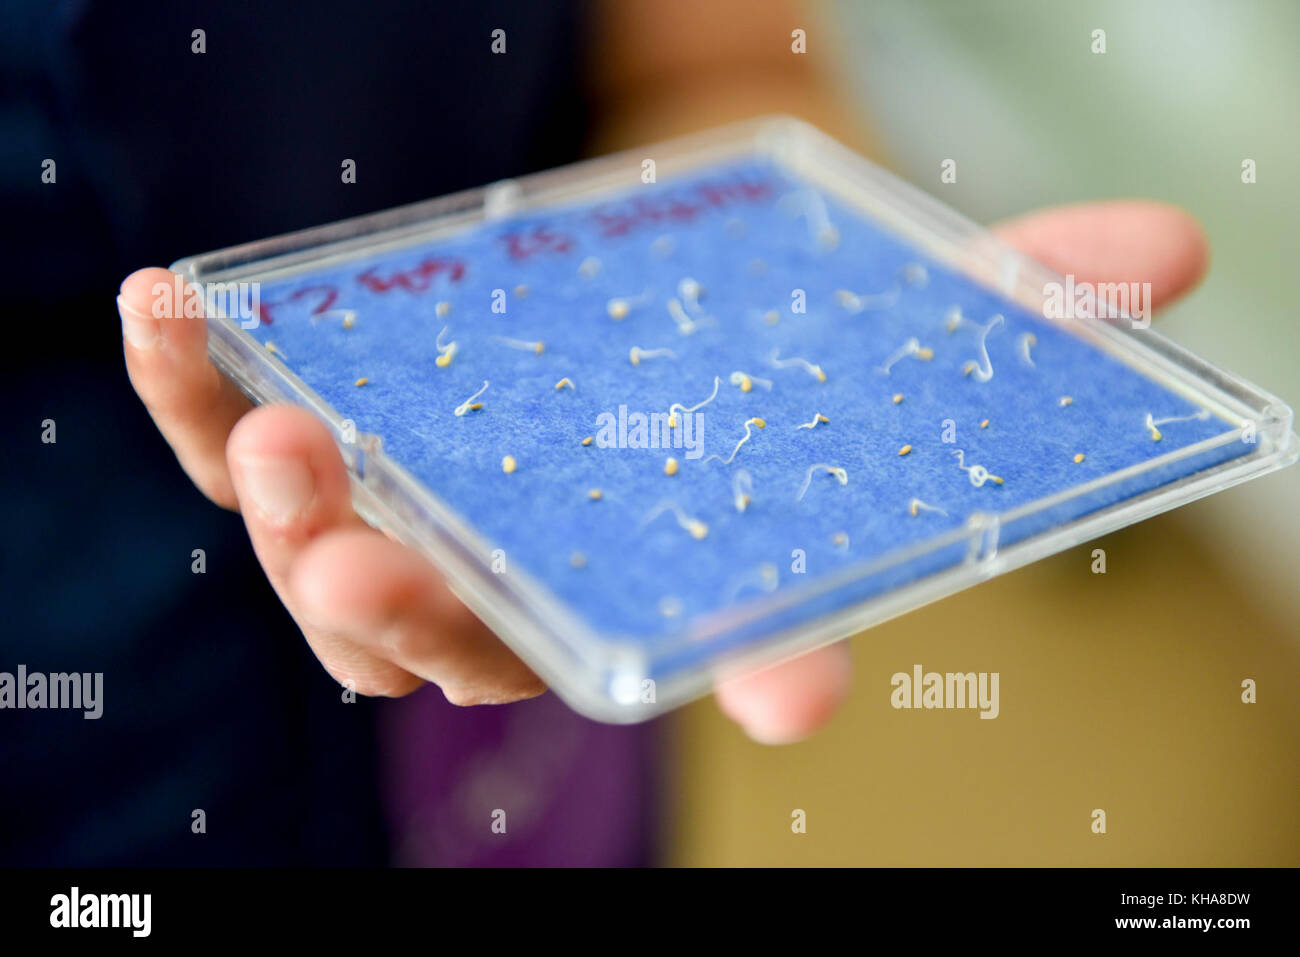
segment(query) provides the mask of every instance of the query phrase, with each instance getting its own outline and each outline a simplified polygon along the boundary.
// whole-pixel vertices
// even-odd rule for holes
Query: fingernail
[[[308,465],[299,459],[249,456],[238,460],[243,490],[259,511],[276,524],[286,524],[306,511],[314,496],[314,478]]]
[[[143,350],[154,349],[161,341],[161,328],[158,320],[133,308],[119,294],[117,301],[122,324],[123,336],[133,347]]]
[[[740,721],[740,725],[745,734],[758,744],[772,746],[783,746],[798,743],[806,737],[807,733],[796,730],[777,724],[772,724],[762,721]]]

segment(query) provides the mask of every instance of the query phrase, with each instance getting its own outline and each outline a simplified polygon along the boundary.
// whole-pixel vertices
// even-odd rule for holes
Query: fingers
[[[367,651],[439,686],[449,701],[458,705],[504,703],[535,696],[546,689],[540,680],[454,597],[436,571],[417,553],[370,530],[340,531],[321,538],[294,563],[289,589],[293,601],[314,626],[346,638]]]
[[[185,315],[185,298],[176,294],[175,276],[165,269],[143,269],[126,278],[118,300],[128,372],[134,387],[185,469],[201,490],[220,505],[242,510],[255,551],[275,589],[298,622],[317,656],[336,679],[364,694],[401,695],[416,689],[427,678],[442,684],[450,700],[463,703],[517,700],[545,690],[536,677],[454,598],[427,561],[365,527],[351,507],[349,481],[341,458],[326,427],[304,410],[273,406],[250,411],[252,405],[207,359],[207,328],[201,316]],[[326,551],[314,557],[303,577],[318,572],[330,583],[361,582],[362,592],[341,588],[340,603],[331,600],[330,591],[303,587],[315,600],[306,613],[288,583],[301,556],[317,541],[345,531],[360,539],[358,554],[374,560],[369,566],[348,552]],[[330,626],[339,614],[345,634]]]
[[[231,430],[225,451],[230,475],[255,551],[273,585],[282,592],[293,561],[310,542],[328,530],[362,525],[352,507],[350,482],[343,460],[327,427],[307,410],[283,405],[269,405],[250,412]]]
[[[233,426],[252,405],[210,362],[207,355],[207,329],[203,317],[185,317],[184,302],[176,302],[174,274],[160,267],[138,270],[123,282],[118,300],[127,369],[132,384],[187,473],[204,494],[225,507],[235,508],[236,502],[225,460],[225,442]]]
[[[1000,238],[1060,273],[1072,273],[1079,282],[1151,282],[1152,309],[1167,305],[1194,287],[1207,270],[1209,257],[1208,242],[1199,224],[1190,214],[1176,207],[1152,201],[1128,200],[1065,206],[1038,211],[1000,225],[993,229]]]
[[[336,680],[362,694],[396,696],[408,693],[424,683],[417,677],[354,642],[312,624],[289,592],[288,580],[296,559],[317,539],[330,532],[364,527],[351,506],[349,479],[341,457],[326,426],[305,410],[287,406],[264,406],[247,414],[230,433],[226,457],[233,488],[255,551],[273,587],[297,621],[317,657]],[[365,567],[351,564],[352,574],[367,574]]]
[[[847,642],[840,642],[800,656],[759,672],[724,681],[716,687],[716,697],[721,710],[736,722],[756,741],[767,744],[785,744],[801,740],[826,723],[847,696],[851,681],[851,659]]]
[[[449,590],[435,569],[423,557],[366,526],[351,508],[349,476],[327,427],[306,410],[287,406],[268,406],[250,412],[232,431],[228,446],[229,469],[254,548],[273,585],[302,628],[316,655],[335,678],[365,694],[401,695],[428,681],[438,684],[450,701],[457,704],[500,703],[538,695],[545,687]]]

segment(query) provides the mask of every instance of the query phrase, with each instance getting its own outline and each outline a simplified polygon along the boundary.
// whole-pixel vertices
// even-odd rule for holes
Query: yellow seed
[[[1073,460],[1075,464],[1081,464],[1085,459],[1084,453],[1078,453],[1074,455]]]
[[[366,377],[362,377],[357,379],[355,383],[355,387],[363,387],[369,383],[369,379]]]
[[[747,393],[752,390],[752,380],[747,376],[742,377],[740,387],[742,392]]]
[[[515,458],[509,455],[505,455],[502,460],[502,469],[505,474],[511,474],[516,470],[517,464]]]
[[[834,545],[841,546],[847,543],[847,535],[843,532],[837,532],[833,537],[832,541]]]
[[[668,426],[672,429],[677,428],[678,424],[677,414],[674,412],[669,415],[668,422]]]
[[[583,439],[581,443],[584,447],[592,444],[593,440],[593,436],[588,436]]]
[[[634,366],[639,365],[640,358],[639,351],[635,346],[629,351],[629,357],[630,361]]]
[[[440,301],[436,303],[435,309],[435,313],[439,318],[444,317],[451,311],[451,303],[446,301]]]
[[[968,376],[972,373],[977,366],[973,361],[969,361],[962,367],[963,375]]]
[[[1150,427],[1151,430],[1152,440],[1157,442],[1162,440],[1162,433],[1154,425]]]
[[[1064,407],[1071,405],[1074,401],[1071,396],[1064,396],[1059,399],[1059,406]]]
[[[779,321],[779,313],[775,310],[770,310],[765,313],[763,317],[765,322],[769,325],[776,325]]]
[[[741,494],[738,499],[739,508],[742,512],[749,506],[751,499],[749,495]]]
[[[470,411],[477,411],[483,409],[483,403],[479,402],[475,402],[468,407]]]
[[[823,383],[827,381],[827,376],[820,366],[814,366],[814,372],[819,382]]]
[[[904,394],[899,393],[892,396],[892,402],[896,405],[902,403],[904,399]]]
[[[568,377],[564,377],[555,384],[555,390],[559,391],[566,387],[573,389],[575,388],[572,382]]]
[[[916,356],[920,359],[928,361],[932,359],[934,354],[932,349],[929,347],[921,347],[916,351]]]
[[[517,297],[522,298],[526,298],[529,292],[528,286],[523,284],[515,286],[514,292]]]
[[[914,499],[909,506],[909,511],[912,517],[916,517],[918,514],[918,504]]]
[[[1005,481],[1001,477],[994,475],[990,475],[989,478],[998,485],[1003,485]]]
[[[678,470],[678,461],[673,457],[668,457],[665,463],[664,471],[667,476],[673,476],[677,474]]]
[[[570,566],[576,569],[585,567],[587,560],[586,556],[582,552],[576,551],[570,555]]]
[[[589,489],[588,496],[590,500],[597,501],[603,498],[603,491],[598,488]]]
[[[830,420],[828,417],[823,414],[817,413],[817,421],[823,424],[828,424]]]
[[[708,526],[703,522],[697,519],[692,519],[688,525],[688,530],[692,537],[698,540],[704,539],[708,533]]]
[[[544,349],[544,344],[541,340],[535,343],[534,348],[535,353],[539,355],[543,353]]]
[[[990,419],[986,419],[982,420],[980,424],[980,429],[985,429],[988,427]]]
[[[906,444],[899,450],[898,455],[900,456],[904,456],[908,454],[912,451],[912,445]]]
[[[348,315],[343,319],[342,326],[345,329],[350,329],[354,327],[355,323],[355,319],[353,315]]]
[[[763,418],[755,417],[748,421],[758,428],[763,429],[766,427],[766,422]]]
[[[450,351],[440,354],[435,360],[436,366],[440,368],[447,368],[451,363],[453,356],[453,352],[449,350]]]

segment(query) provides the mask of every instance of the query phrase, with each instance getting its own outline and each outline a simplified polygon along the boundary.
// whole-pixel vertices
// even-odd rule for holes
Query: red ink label
[[[320,299],[312,310],[310,315],[318,315],[322,314],[331,308],[338,298],[338,291],[332,285],[314,285],[299,289],[289,296],[287,300],[275,303],[259,303],[259,317],[261,322],[266,325],[273,324],[271,310],[287,303],[294,302],[317,295]]]
[[[358,275],[357,280],[369,290],[378,293],[386,293],[395,288],[400,288],[413,293],[427,291],[437,277],[445,275],[453,282],[457,282],[464,276],[465,268],[463,261],[453,259],[431,258],[423,261],[415,267],[394,273],[385,278],[377,274],[377,270],[373,268]]]
[[[774,185],[768,181],[749,182],[740,181],[700,184],[674,197],[641,197],[626,203],[605,205],[594,210],[592,214],[604,238],[624,236],[641,227],[688,224],[706,211],[724,209],[730,206],[767,200],[774,194]]]
[[[566,235],[554,232],[548,226],[540,225],[528,231],[504,234],[501,238],[504,243],[511,258],[517,260],[526,260],[542,253],[566,253],[574,248],[574,241]]]

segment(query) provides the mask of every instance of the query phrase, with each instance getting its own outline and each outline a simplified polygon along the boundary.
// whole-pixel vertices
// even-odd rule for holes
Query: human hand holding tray
[[[1043,319],[1044,284],[1064,281],[803,123],[774,118],[184,261],[173,267],[195,282],[260,282],[260,323],[209,319],[212,358],[256,400],[304,403],[329,423],[353,476],[357,508],[372,522],[424,552],[477,614],[575,708],[601,720],[640,721],[704,691],[719,674],[764,664],[842,637],[1009,569],[1297,460],[1290,409],[1274,397],[1213,367],[1127,319]],[[642,182],[652,158],[656,183]]]

